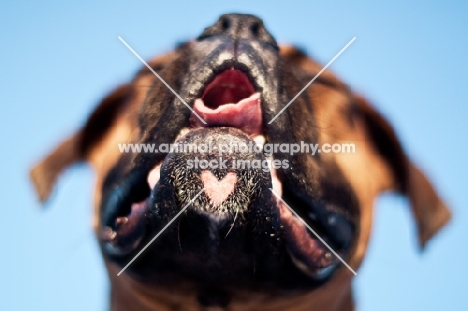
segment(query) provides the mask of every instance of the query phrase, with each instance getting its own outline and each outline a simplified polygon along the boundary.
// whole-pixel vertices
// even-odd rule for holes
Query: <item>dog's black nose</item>
[[[225,14],[220,16],[219,20],[213,25],[205,29],[198,39],[201,40],[215,36],[226,36],[234,41],[243,40],[256,40],[270,44],[276,48],[277,48],[277,43],[273,36],[266,29],[261,19],[253,15],[245,14]]]

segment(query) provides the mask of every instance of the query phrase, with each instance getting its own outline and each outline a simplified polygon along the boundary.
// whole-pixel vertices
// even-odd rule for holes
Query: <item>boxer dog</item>
[[[94,226],[111,282],[110,310],[235,310],[353,310],[351,279],[363,260],[371,233],[374,200],[383,192],[395,191],[408,197],[416,224],[421,248],[450,219],[450,213],[422,171],[408,158],[391,126],[364,98],[356,94],[327,69],[279,115],[280,110],[320,71],[321,66],[293,46],[279,46],[260,19],[252,15],[228,14],[209,27],[195,40],[184,43],[171,52],[153,59],[129,83],[119,87],[104,98],[82,128],[63,142],[31,170],[31,177],[41,201],[47,199],[60,173],[75,162],[87,161],[97,174],[94,199]],[[200,146],[204,144],[215,148],[175,148],[174,146]],[[337,152],[344,145],[353,147],[353,152]],[[319,152],[312,152],[313,146],[318,146]]]

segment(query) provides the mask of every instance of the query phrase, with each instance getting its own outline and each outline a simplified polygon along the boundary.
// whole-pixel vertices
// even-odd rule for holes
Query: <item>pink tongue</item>
[[[252,136],[260,134],[262,131],[262,116],[260,102],[260,93],[256,93],[251,96],[242,100],[237,103],[230,103],[221,105],[215,109],[212,109],[206,106],[201,98],[195,100],[193,110],[208,124],[205,124],[197,117],[193,113],[190,119],[191,126],[195,128],[213,126],[226,126],[239,128],[248,134]]]

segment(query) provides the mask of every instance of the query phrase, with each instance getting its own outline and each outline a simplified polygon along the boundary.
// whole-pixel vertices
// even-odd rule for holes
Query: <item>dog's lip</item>
[[[284,236],[288,241],[288,251],[293,261],[299,268],[310,276],[314,276],[324,269],[334,266],[337,261],[336,259],[325,245],[315,237],[311,235],[306,227],[282,202],[278,202],[280,213],[281,222],[283,225]],[[298,265],[299,262],[303,265]]]
[[[123,215],[116,217],[115,221],[112,227],[110,226],[105,226],[101,233],[101,239],[105,244],[108,253],[115,255],[125,255],[136,249],[146,234],[146,213],[148,209],[148,199],[131,204],[130,211],[127,215]]]
[[[277,204],[280,214],[280,218],[283,229],[283,235],[287,243],[288,252],[294,265],[300,270],[308,276],[317,280],[321,280],[330,276],[337,266],[337,260],[325,246],[315,237],[311,235],[306,227],[289,209],[281,200],[277,198]],[[282,195],[282,184],[276,173],[276,170],[271,170],[272,184],[273,191],[281,197]]]

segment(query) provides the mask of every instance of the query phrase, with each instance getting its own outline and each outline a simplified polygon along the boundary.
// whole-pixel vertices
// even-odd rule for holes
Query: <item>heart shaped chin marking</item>
[[[237,181],[237,177],[236,173],[232,172],[227,173],[225,177],[221,180],[218,180],[216,176],[214,176],[212,172],[207,170],[201,171],[201,179],[204,185],[205,193],[210,200],[211,204],[215,207],[219,206],[224,202],[233,191]]]

